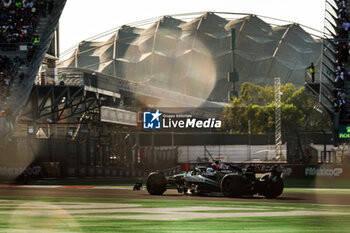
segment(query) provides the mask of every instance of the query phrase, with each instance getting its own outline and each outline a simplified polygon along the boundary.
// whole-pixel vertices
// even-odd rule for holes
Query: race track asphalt
[[[263,202],[286,203],[303,203],[318,204],[341,205],[350,205],[350,194],[325,194],[303,193],[284,193],[279,197],[275,199],[268,199],[261,196],[246,197],[240,198],[228,198],[221,196],[197,196],[189,194],[187,195],[180,194],[175,190],[169,190],[160,196],[149,195],[146,190],[136,191],[125,189],[93,188],[95,187],[58,187],[54,188],[50,187],[0,187],[0,197],[58,197],[94,198],[108,198],[131,199],[169,200],[210,201],[224,201],[247,202]]]

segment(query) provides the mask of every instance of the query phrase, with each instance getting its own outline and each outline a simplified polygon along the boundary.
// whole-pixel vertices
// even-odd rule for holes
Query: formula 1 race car
[[[236,166],[228,164],[222,164],[219,166],[213,168],[213,165],[220,165],[217,161],[214,164],[206,166],[197,166],[191,171],[169,177],[165,177],[163,173],[158,171],[150,173],[147,178],[146,185],[147,191],[152,195],[161,195],[169,188],[176,188],[179,193],[188,193],[189,190],[192,194],[200,195],[217,192],[221,193],[226,197],[238,197],[257,194],[262,195],[268,198],[275,198],[282,194],[284,186],[281,176],[282,172],[282,167],[278,166],[273,166],[268,170],[260,171],[253,165],[249,165],[244,168],[240,168]],[[256,173],[267,173],[260,178],[256,178]]]

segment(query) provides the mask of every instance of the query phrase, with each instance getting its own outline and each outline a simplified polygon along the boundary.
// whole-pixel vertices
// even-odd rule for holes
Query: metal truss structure
[[[30,98],[26,108],[24,111],[23,116],[33,119],[39,119],[47,116],[53,123],[74,116],[79,116],[84,113],[95,110],[101,106],[108,105],[114,102],[120,95],[116,93],[110,94],[111,93],[106,93],[97,89],[93,91],[83,86],[56,86],[52,85],[48,86],[44,86],[34,85]]]

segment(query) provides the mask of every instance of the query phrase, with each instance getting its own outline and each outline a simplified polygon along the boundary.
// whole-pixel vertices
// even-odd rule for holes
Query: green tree
[[[248,121],[250,120],[252,133],[260,134],[274,131],[275,123],[275,118],[274,88],[270,86],[264,87],[248,83],[243,83],[241,86],[241,93],[239,98],[235,97],[229,106],[225,107],[223,114],[223,129],[228,132],[235,133],[247,133],[248,129]],[[325,111],[321,112],[315,110],[314,106],[318,106],[317,100],[310,97],[305,94],[304,87],[296,89],[294,85],[290,83],[281,86],[281,93],[282,91],[281,101],[282,131],[293,131],[297,130],[304,131],[319,131],[322,129],[327,129],[331,126],[330,118]]]

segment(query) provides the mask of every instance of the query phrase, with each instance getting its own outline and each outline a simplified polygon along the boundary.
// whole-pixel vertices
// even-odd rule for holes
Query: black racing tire
[[[266,185],[265,190],[264,196],[270,199],[275,198],[281,195],[283,191],[284,187],[284,183],[281,177],[277,176],[276,176],[271,179],[265,178]]]
[[[149,174],[147,178],[146,185],[147,191],[152,195],[162,195],[166,190],[166,179],[163,173],[157,172],[153,172]]]
[[[198,190],[196,193],[197,196],[206,196],[209,192]]]
[[[225,175],[221,182],[221,191],[225,197],[240,197],[244,194],[245,186],[245,178],[237,174],[228,174],[226,175]]]

